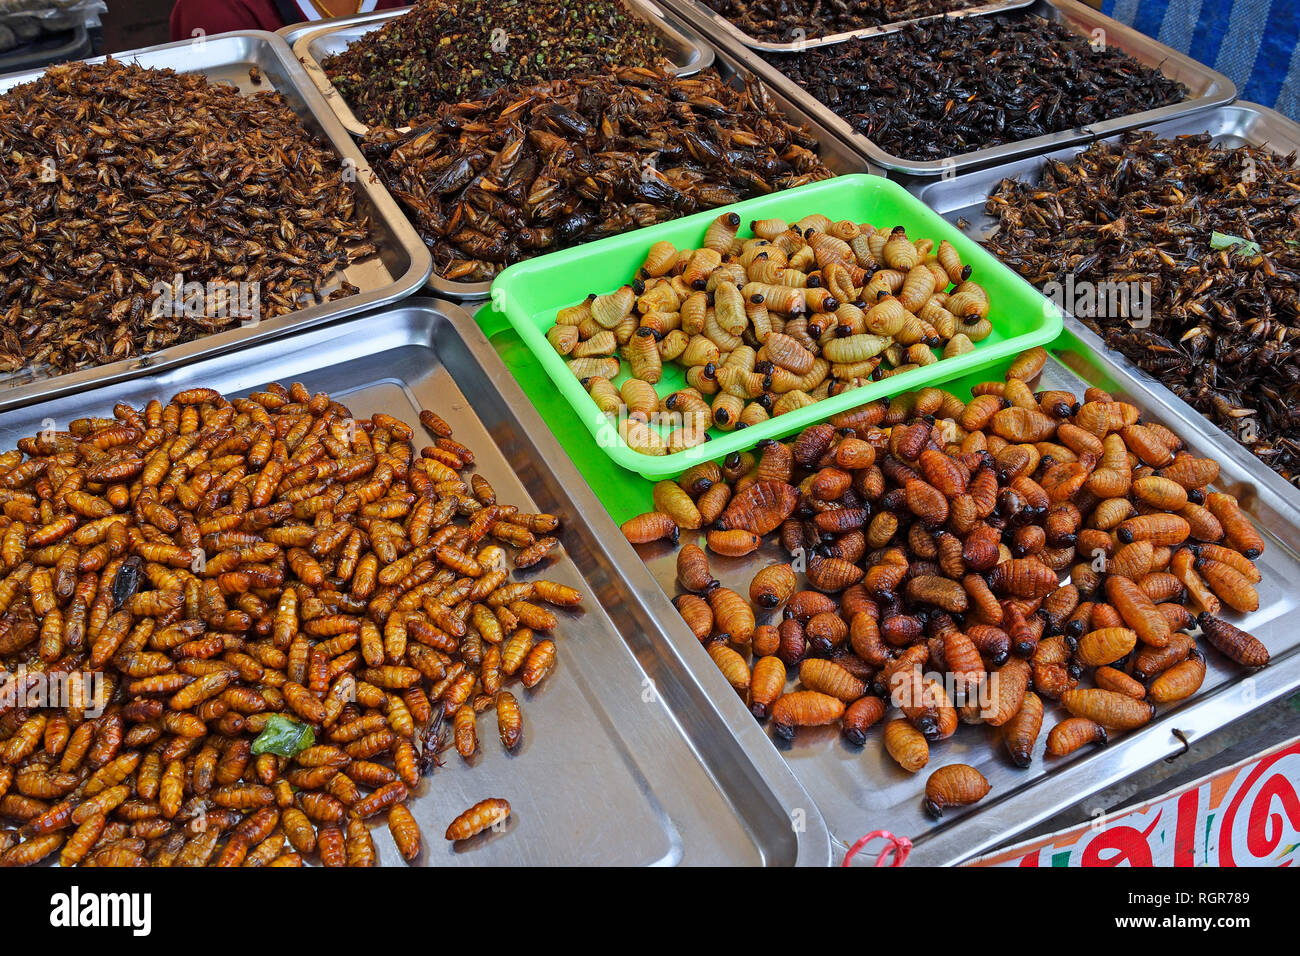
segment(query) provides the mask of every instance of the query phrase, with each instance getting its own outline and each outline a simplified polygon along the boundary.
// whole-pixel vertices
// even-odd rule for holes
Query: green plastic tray
[[[622,469],[600,451],[593,437],[569,412],[568,404],[552,386],[550,378],[504,316],[486,305],[475,315],[475,320],[525,394],[537,409],[564,450],[612,518],[619,524],[638,514],[651,510],[653,482]],[[965,401],[970,399],[972,387],[982,382],[1003,379],[1013,357],[1008,356],[988,367],[945,383],[943,387]],[[1047,348],[1052,352],[1087,351],[1067,329]]]
[[[596,449],[620,467],[649,479],[674,477],[696,463],[746,449],[767,438],[782,438],[828,417],[877,398],[947,381],[990,366],[1022,350],[1054,340],[1064,325],[1061,311],[1020,277],[897,184],[880,177],[859,174],[843,176],[708,211],[520,263],[503,271],[492,284],[492,308],[508,320],[570,408],[566,414],[580,422],[595,440]],[[625,446],[614,424],[596,406],[545,337],[559,309],[582,301],[590,292],[606,293],[632,280],[652,244],[665,239],[680,248],[698,246],[709,223],[728,210],[741,215],[743,235],[750,235],[748,224],[754,219],[775,217],[792,221],[814,213],[881,226],[904,225],[912,238],[947,239],[972,268],[972,277],[989,293],[994,332],[973,351],[863,386],[745,429],[728,432],[712,429],[710,442],[666,456],[645,456]],[[685,386],[684,371],[669,363],[656,389],[662,396]],[[614,382],[619,383],[628,376],[625,370]]]

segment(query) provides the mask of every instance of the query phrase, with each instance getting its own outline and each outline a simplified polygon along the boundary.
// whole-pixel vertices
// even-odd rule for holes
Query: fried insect
[[[1132,405],[1090,388],[1079,401],[1067,391],[1033,392],[1021,379],[976,385],[969,403],[936,389],[873,402],[781,441],[690,470],[677,485],[700,502],[708,495],[739,502],[731,513],[755,528],[754,507],[794,496],[794,508],[763,540],[784,550],[788,562],[751,564],[750,603],[695,565],[700,556],[688,551],[679,557],[684,586],[696,588],[673,601],[759,721],[774,714],[775,734],[789,739],[799,726],[837,720],[847,741],[857,744],[877,722],[900,748],[908,744],[903,725],[924,741],[946,739],[963,722],[995,726],[1015,765],[1030,763],[1049,701],[1059,701],[1082,722],[1067,722],[1052,743],[1053,754],[1083,745],[1066,734],[1097,738],[1091,726],[1132,730],[1149,722],[1156,709],[1194,693],[1203,669],[1188,631],[1198,622],[1193,612],[1225,606],[1200,571],[1244,609],[1263,574],[1207,520],[1195,519],[1212,541],[1189,536],[1189,509],[1209,494],[1199,480],[1212,480],[1215,469],[1188,461],[1179,438]],[[1213,613],[1201,627],[1247,667],[1267,663],[1267,652],[1253,638],[1237,636]],[[1031,376],[1045,367],[1046,357],[1032,354],[1020,366]],[[779,609],[769,622],[750,624],[756,610]],[[903,757],[913,767],[928,754],[928,745]],[[805,700],[809,714],[775,714]],[[902,709],[902,725],[887,720],[890,705]],[[740,641],[733,639],[732,613],[744,624]],[[799,686],[786,694],[786,680],[797,667]],[[753,669],[742,668],[746,643],[752,648]],[[838,718],[825,697],[847,705]],[[1091,487],[1088,480],[1101,471],[1113,472]],[[893,295],[888,275],[877,280]]]
[[[460,841],[467,840],[490,828],[502,827],[511,814],[511,808],[509,802],[503,798],[487,798],[477,803],[454,819],[447,829],[445,836],[448,841]]]
[[[896,719],[885,724],[883,736],[884,746],[889,755],[905,770],[910,773],[916,773],[929,762],[929,745],[924,735],[905,719]]]
[[[936,819],[940,818],[946,808],[973,804],[984,798],[991,791],[991,785],[979,771],[969,765],[957,763],[943,766],[935,770],[926,781],[924,807],[927,814]]]
[[[1049,756],[1066,756],[1089,744],[1105,745],[1108,741],[1107,729],[1100,724],[1086,717],[1077,716],[1068,718],[1055,725],[1048,734],[1046,752]]]
[[[771,706],[771,715],[775,732],[786,739],[792,739],[797,727],[817,726],[832,723],[838,720],[845,710],[844,702],[836,697],[814,691],[795,691],[782,695]]]

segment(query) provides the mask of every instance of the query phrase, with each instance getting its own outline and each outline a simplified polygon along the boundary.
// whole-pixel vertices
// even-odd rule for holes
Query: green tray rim
[[[622,468],[651,480],[671,479],[696,464],[750,448],[765,439],[779,439],[832,416],[879,398],[943,383],[993,365],[1007,357],[1057,339],[1064,326],[1064,314],[1060,308],[983,247],[898,184],[879,176],[857,173],[832,178],[705,211],[515,264],[502,271],[491,284],[491,308],[507,319],[596,442],[597,447]],[[609,418],[601,412],[515,296],[515,287],[522,283],[544,283],[546,271],[554,264],[618,249],[628,252],[627,278],[600,285],[605,292],[631,280],[652,243],[696,227],[700,233],[718,216],[735,211],[745,224],[778,203],[784,207],[800,199],[808,199],[807,214],[835,208],[830,199],[844,191],[859,188],[886,195],[922,223],[914,231],[921,237],[949,241],[966,262],[985,274],[996,271],[1022,289],[1026,301],[1005,303],[1006,308],[1026,308],[1039,319],[1033,329],[990,344],[977,344],[974,351],[859,387],[751,427],[731,431],[693,448],[663,456],[643,455],[626,446]]]

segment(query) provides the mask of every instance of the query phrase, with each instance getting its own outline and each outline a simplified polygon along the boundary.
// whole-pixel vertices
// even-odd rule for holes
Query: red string
[[[893,867],[903,866],[913,846],[911,841],[905,837],[899,837],[886,830],[878,830],[867,834],[855,842],[846,853],[841,866],[846,867],[850,866],[851,859],[870,842],[877,838],[882,838],[888,841],[888,845],[880,851],[873,866],[878,867],[887,865]],[[888,855],[892,855],[892,861],[886,865],[885,861]]]

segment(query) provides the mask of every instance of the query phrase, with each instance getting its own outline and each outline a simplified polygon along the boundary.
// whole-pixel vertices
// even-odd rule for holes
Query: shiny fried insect
[[[1220,652],[1238,663],[1248,667],[1261,667],[1267,665],[1270,659],[1269,651],[1257,638],[1232,624],[1204,611],[1198,616],[1197,621],[1206,640]]]
[[[906,719],[895,719],[885,725],[883,737],[885,749],[889,754],[902,768],[910,773],[916,773],[929,762],[929,746],[925,736]]]
[[[845,706],[842,700],[816,691],[793,691],[780,697],[772,704],[771,715],[775,732],[783,738],[793,739],[797,727],[825,725],[837,721],[844,712]]]
[[[500,826],[511,816],[511,808],[509,802],[502,798],[489,798],[481,801],[462,813],[448,826],[445,836],[448,841],[462,841],[467,840],[488,829]]]
[[[682,575],[689,592],[673,600],[738,690],[748,680],[747,699],[757,720],[774,715],[777,735],[790,738],[801,721],[786,713],[804,694],[810,723],[837,719],[847,740],[860,743],[876,721],[913,769],[928,758],[928,749],[907,748],[909,737],[943,739],[962,721],[996,726],[1016,765],[1028,765],[1042,730],[1045,700],[1059,700],[1073,716],[1049,736],[1048,753],[1063,755],[1113,730],[1134,729],[1149,722],[1156,709],[1192,694],[1204,678],[1190,630],[1200,618],[1207,641],[1248,667],[1268,663],[1264,646],[1216,616],[1221,605],[1246,612],[1255,607],[1262,573],[1243,551],[1252,529],[1233,500],[1209,499],[1217,465],[1191,457],[1171,430],[1140,420],[1140,409],[1090,388],[1081,403],[1065,391],[1034,392],[1019,377],[975,386],[970,403],[934,389],[874,403],[804,431],[788,442],[763,442],[753,455],[736,455],[683,476],[678,486],[701,502],[716,493],[731,523],[766,529],[772,522],[753,518],[754,505],[797,497],[782,521],[757,536],[783,547],[789,562],[750,566],[750,601],[759,612],[781,609],[749,635],[754,668],[742,675],[740,655],[720,641],[732,635],[717,618],[718,602],[754,613],[727,585],[731,567]],[[801,342],[812,323],[794,315],[769,318],[782,333]],[[814,710],[817,694],[848,705],[836,719]],[[898,294],[906,275],[875,279],[884,297]],[[1046,354],[1024,357],[1023,371],[1032,377],[1045,368]],[[901,722],[883,720],[890,697],[904,710]],[[786,669],[798,667],[799,689],[785,694]],[[745,367],[763,356],[737,341]],[[938,671],[955,691],[953,701],[942,690],[930,671]],[[688,570],[698,557],[690,551],[679,559]],[[832,331],[830,320],[817,324],[819,337]]]
[[[973,804],[984,798],[991,791],[991,785],[979,771],[969,765],[957,763],[943,766],[934,771],[926,781],[924,807],[927,814],[936,819],[940,818],[946,808]]]
[[[407,862],[411,862],[419,855],[421,847],[421,836],[418,824],[406,806],[400,803],[391,807],[388,812],[387,823],[389,831],[400,853]]]
[[[1047,737],[1046,752],[1049,756],[1066,756],[1087,745],[1094,743],[1104,745],[1108,742],[1108,735],[1105,727],[1088,718],[1075,716],[1065,719],[1053,727]]]

